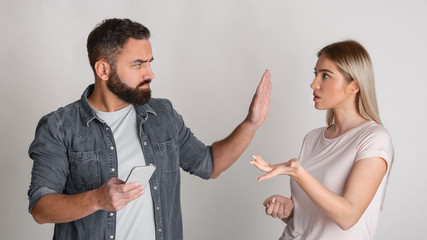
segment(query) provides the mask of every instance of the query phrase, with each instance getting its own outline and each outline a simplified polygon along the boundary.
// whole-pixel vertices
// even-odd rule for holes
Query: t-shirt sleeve
[[[384,159],[389,166],[393,157],[393,147],[390,134],[388,132],[383,126],[377,125],[377,126],[370,128],[366,133],[361,136],[361,141],[360,141],[358,150],[356,154],[356,161],[367,158],[371,158],[378,157]]]

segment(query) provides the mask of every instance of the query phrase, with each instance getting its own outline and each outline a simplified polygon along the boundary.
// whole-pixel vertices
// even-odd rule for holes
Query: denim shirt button
[[[111,172],[115,172],[115,168],[111,168]]]
[[[112,150],[114,150],[114,147],[112,146],[109,148]]]
[[[113,239],[115,237],[112,235],[110,235],[110,239]]]
[[[160,207],[155,208],[158,210],[160,210]]]
[[[107,131],[110,129],[107,127],[106,130]]]
[[[159,188],[156,186],[154,186],[154,190],[157,190]]]
[[[143,144],[144,144],[145,147],[147,144],[147,142],[145,140]]]
[[[112,212],[108,215],[113,216],[114,216],[114,213]]]
[[[158,229],[159,232],[162,232],[162,229]]]

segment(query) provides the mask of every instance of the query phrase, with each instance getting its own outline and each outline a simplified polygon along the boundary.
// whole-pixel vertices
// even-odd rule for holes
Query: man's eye
[[[313,72],[315,77],[316,75],[317,77],[317,72]]]
[[[137,64],[132,66],[134,67],[132,68],[140,68],[141,66],[141,64]]]

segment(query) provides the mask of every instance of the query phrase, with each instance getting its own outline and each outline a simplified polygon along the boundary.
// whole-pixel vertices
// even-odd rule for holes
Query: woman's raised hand
[[[258,178],[257,180],[259,181],[267,179],[272,178],[279,175],[285,175],[294,176],[301,165],[298,159],[292,159],[289,161],[284,163],[276,164],[270,164],[261,158],[261,156],[255,155],[251,155],[254,159],[249,162],[262,171],[266,173]]]

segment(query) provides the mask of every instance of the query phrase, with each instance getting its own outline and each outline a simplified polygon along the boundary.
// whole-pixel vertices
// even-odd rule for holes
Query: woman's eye
[[[323,74],[323,78],[326,79],[330,78],[330,76],[328,74],[324,73]]]

